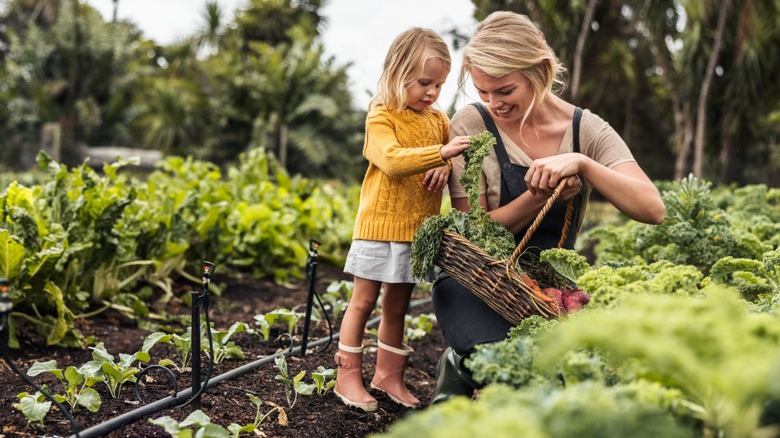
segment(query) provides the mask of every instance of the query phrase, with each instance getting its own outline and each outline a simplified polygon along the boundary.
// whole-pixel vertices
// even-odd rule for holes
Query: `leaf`
[[[47,338],[47,345],[53,345],[58,343],[65,337],[67,333],[73,329],[73,325],[68,322],[72,320],[73,315],[67,307],[64,301],[64,296],[62,290],[54,283],[50,281],[45,285],[44,290],[48,293],[55,304],[57,309],[57,315],[55,324],[52,327]]]
[[[278,418],[278,424],[282,426],[287,426],[288,424],[288,418],[284,409],[280,407],[277,408]]]
[[[0,275],[10,280],[19,279],[20,267],[25,254],[25,250],[24,245],[12,237],[7,230],[0,229]]]
[[[31,421],[42,422],[50,410],[52,404],[50,401],[40,402],[33,395],[27,395],[22,397],[19,403],[14,405],[18,409]]]
[[[540,253],[540,261],[549,263],[559,274],[576,284],[578,278],[592,269],[585,257],[571,250],[556,248],[545,250]]]
[[[96,368],[93,361],[91,361],[86,364],[78,369],[73,366],[69,366],[65,371],[64,375],[66,380],[70,386],[74,386],[80,385],[86,381],[86,374],[82,373],[82,369],[92,367],[93,369]],[[94,371],[91,376],[95,375]]]
[[[54,375],[59,379],[63,378],[62,370],[57,368],[57,360],[51,360],[44,362],[35,362],[26,373],[29,376],[34,377],[40,375],[41,373],[48,372]]]
[[[210,418],[207,414],[205,414],[202,410],[198,409],[189,414],[180,424],[181,427],[188,427],[192,425],[203,426],[211,423]]]
[[[147,336],[142,345],[141,352],[148,352],[156,343],[161,342],[169,342],[172,335],[161,332],[155,332]]]
[[[84,388],[81,392],[76,398],[79,405],[83,406],[91,412],[96,412],[100,409],[102,402],[101,398],[99,394],[95,389],[91,388]]]
[[[230,432],[222,426],[217,424],[212,424],[210,423],[205,425],[201,428],[197,430],[194,436],[197,438],[230,438]]]
[[[294,387],[295,391],[300,394],[307,396],[313,394],[316,388],[315,384],[309,384],[304,382],[296,381]],[[303,370],[300,375],[305,374]]]
[[[179,436],[178,433],[183,429],[176,420],[169,416],[165,416],[155,419],[149,419],[148,421],[152,424],[157,425],[163,427],[166,432],[173,436]]]
[[[113,362],[114,356],[107,352],[103,343],[104,342],[100,342],[94,347],[90,347],[93,351],[92,355],[93,359],[99,363],[109,362]]]

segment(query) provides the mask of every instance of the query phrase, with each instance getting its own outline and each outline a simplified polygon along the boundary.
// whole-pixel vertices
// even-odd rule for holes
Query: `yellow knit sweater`
[[[411,242],[416,230],[426,217],[440,213],[442,196],[440,192],[430,192],[422,183],[425,171],[448,164],[441,159],[440,148],[448,142],[448,119],[441,111],[431,109],[423,113],[408,109],[398,112],[390,111],[380,104],[369,110],[366,122],[366,132],[363,155],[370,162],[363,182],[353,239],[402,242]]]

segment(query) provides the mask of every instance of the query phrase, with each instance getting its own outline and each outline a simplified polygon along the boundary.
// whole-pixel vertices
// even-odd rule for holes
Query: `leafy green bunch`
[[[424,278],[433,267],[439,255],[443,231],[448,229],[461,235],[493,257],[500,260],[510,258],[515,246],[514,237],[505,227],[491,219],[489,215],[479,204],[479,183],[483,159],[489,154],[496,142],[495,138],[488,130],[471,137],[469,146],[463,153],[466,163],[464,171],[459,179],[467,193],[470,210],[467,214],[453,208],[445,214],[427,218],[417,231],[412,243],[411,256],[413,274],[419,278]]]

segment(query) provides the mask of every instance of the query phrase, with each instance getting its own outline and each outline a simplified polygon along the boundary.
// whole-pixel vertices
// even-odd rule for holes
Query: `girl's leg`
[[[385,344],[400,348],[403,341],[403,336],[405,317],[408,310],[410,300],[415,284],[411,283],[403,283],[387,284],[386,282],[384,289],[382,300],[382,315],[378,330],[378,338]]]
[[[381,285],[381,282],[366,279],[358,277],[354,277],[354,283],[353,292],[347,308],[343,316],[339,332],[341,342],[346,345],[353,346],[362,346],[363,334],[368,320],[371,314],[375,309]]]
[[[406,283],[399,284],[385,284],[382,303],[382,317],[378,331],[379,340],[378,345],[376,370],[370,387],[386,392],[390,398],[406,407],[415,408],[419,406],[420,402],[406,387],[404,381],[404,373],[407,362],[412,349],[403,343],[404,322],[412,292],[415,285]]]
[[[361,278],[355,276],[353,293],[341,323],[339,349],[334,358],[338,366],[337,381],[334,392],[345,404],[359,408],[369,412],[377,410],[377,402],[365,389],[362,373],[363,344],[363,334],[368,319],[375,308],[381,283]]]

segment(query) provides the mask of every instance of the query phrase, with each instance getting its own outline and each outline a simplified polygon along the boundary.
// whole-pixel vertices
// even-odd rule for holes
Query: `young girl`
[[[404,371],[411,349],[402,343],[404,321],[412,291],[416,281],[411,274],[410,243],[416,230],[426,216],[439,214],[443,189],[449,178],[449,159],[462,153],[468,147],[470,136],[458,136],[448,142],[448,120],[445,114],[431,107],[439,97],[441,87],[449,73],[451,63],[447,44],[436,34],[428,29],[414,28],[399,35],[392,44],[386,57],[376,96],[372,99],[366,122],[366,133],[363,154],[370,163],[363,182],[352,244],[343,271],[354,275],[354,291],[341,323],[339,349],[334,358],[338,366],[337,383],[333,391],[345,404],[369,411],[377,410],[377,402],[365,389],[362,374],[363,333],[368,319],[374,309],[383,283],[382,317],[378,330],[378,347],[376,369],[370,386],[386,393],[393,401],[415,409],[421,402],[405,388]]]

